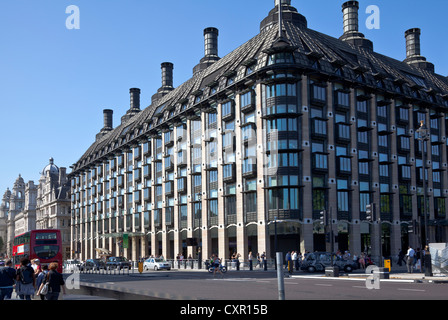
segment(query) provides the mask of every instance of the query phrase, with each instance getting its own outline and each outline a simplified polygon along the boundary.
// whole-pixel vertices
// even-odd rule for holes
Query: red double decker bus
[[[62,243],[60,230],[52,229],[47,230],[33,230],[17,236],[14,238],[13,251],[13,262],[16,267],[19,267],[21,258],[27,256],[30,260],[35,259],[40,259],[41,265],[48,265],[53,262],[58,262],[58,272],[62,273],[63,262],[62,253]]]

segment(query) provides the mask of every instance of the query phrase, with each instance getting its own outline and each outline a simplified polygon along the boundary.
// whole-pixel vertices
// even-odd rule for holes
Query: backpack
[[[30,267],[22,267],[20,270],[20,279],[23,284],[28,284],[33,283],[33,278],[34,270]]]

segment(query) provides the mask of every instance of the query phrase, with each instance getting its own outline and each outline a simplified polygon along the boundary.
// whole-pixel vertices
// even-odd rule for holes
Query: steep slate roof
[[[190,79],[130,119],[122,123],[113,130],[97,140],[85,153],[73,167],[74,172],[110,154],[121,152],[123,147],[128,148],[132,141],[144,138],[154,132],[156,127],[166,128],[166,121],[179,122],[179,116],[197,110],[194,106],[203,104],[205,100],[219,100],[231,87],[248,81],[244,78],[256,78],[257,72],[266,66],[268,55],[264,50],[269,49],[278,36],[278,28],[272,27],[263,31],[206,69],[197,73]],[[446,99],[448,92],[448,78],[428,71],[411,66],[405,63],[364,48],[359,47],[285,20],[284,25],[285,34],[290,43],[294,47],[295,67],[304,71],[312,71],[331,76],[350,83],[356,82],[359,72],[363,73],[364,81],[358,84],[360,88],[370,87],[379,91],[384,90],[385,94],[397,94],[395,88],[397,83],[403,85],[403,98],[417,99],[412,94],[412,90],[419,90],[420,99],[427,102],[428,106],[444,107],[448,109],[448,103]],[[245,71],[249,62],[255,63],[254,72],[246,77]],[[231,76],[235,76],[234,84],[227,86],[227,79]],[[217,93],[210,95],[210,87],[217,85]],[[202,95],[201,102],[195,103],[195,97],[198,93]],[[319,69],[313,69],[313,64],[317,58],[319,62]],[[343,72],[342,76],[336,76],[336,68],[341,68]],[[382,79],[384,84],[382,89],[377,86],[378,79]],[[181,108],[187,103],[186,109]],[[435,98],[429,98],[430,93]]]

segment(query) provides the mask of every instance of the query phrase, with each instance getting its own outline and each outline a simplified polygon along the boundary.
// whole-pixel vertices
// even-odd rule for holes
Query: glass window
[[[242,94],[240,99],[242,108],[251,104],[252,102],[252,93],[250,92],[246,92],[248,93]]]

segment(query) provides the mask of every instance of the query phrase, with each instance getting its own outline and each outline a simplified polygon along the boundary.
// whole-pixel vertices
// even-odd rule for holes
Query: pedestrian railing
[[[77,266],[63,269],[65,273],[73,273],[75,272],[83,274],[114,275],[130,275],[139,273],[139,269],[138,267],[139,263],[144,261],[131,261],[131,266],[118,268],[112,267],[102,267],[98,268],[84,267]],[[266,259],[265,262],[261,261],[253,260],[251,267],[251,262],[247,260],[226,259],[221,263],[226,266],[228,271],[259,270],[273,270],[275,267],[275,259]],[[171,269],[180,271],[185,270],[194,270],[198,271],[203,270],[208,270],[210,264],[210,260],[204,260],[199,263],[198,259],[186,259],[180,260],[174,259],[170,259],[166,261],[171,265]],[[147,273],[148,271],[143,269],[141,273]]]

